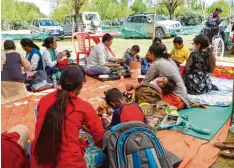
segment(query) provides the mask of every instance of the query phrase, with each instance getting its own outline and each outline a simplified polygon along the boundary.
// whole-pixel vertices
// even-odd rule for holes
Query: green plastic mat
[[[48,37],[49,37],[49,34],[47,33],[41,32],[43,33],[36,33],[20,34],[10,34],[4,33],[2,34],[2,38],[5,40],[20,40],[24,38],[28,38],[34,40],[43,40]]]
[[[140,23],[128,23],[128,24],[117,26],[103,26],[102,29],[105,32],[118,32],[122,33],[117,37],[120,38],[151,38],[153,34],[153,32],[150,32],[149,30],[148,24]],[[171,29],[170,34],[171,35],[173,36],[178,35],[198,35],[201,31],[203,27],[203,25],[197,25],[193,26],[182,26],[180,30],[182,31],[178,32],[174,31],[176,30]]]
[[[197,133],[189,129],[186,131],[182,133],[189,135],[190,135],[197,138],[207,140],[211,140],[224,125],[230,117],[232,113],[232,106],[227,107],[223,107],[207,106],[207,109],[195,108],[188,109],[179,111],[179,114],[185,116],[183,115],[187,115],[188,117],[188,121],[194,125],[199,128],[204,129],[206,128],[211,130],[210,134],[208,135]]]

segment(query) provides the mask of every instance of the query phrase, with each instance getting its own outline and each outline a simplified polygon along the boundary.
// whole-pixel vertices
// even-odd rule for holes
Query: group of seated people
[[[55,39],[51,37],[47,37],[42,45],[46,48],[41,55],[40,49],[33,41],[27,38],[21,39],[20,43],[23,49],[26,53],[26,56],[22,56],[16,51],[16,47],[14,41],[10,40],[4,41],[4,45],[1,54],[2,61],[1,64],[1,76],[2,74],[1,82],[2,90],[1,88],[2,93],[1,95],[3,104],[6,103],[15,101],[23,98],[28,97],[29,93],[28,93],[24,83],[27,82],[28,77],[34,75],[40,71],[45,71],[50,78],[54,78],[59,79],[62,70],[69,64],[70,52],[66,50],[60,53],[56,50],[57,46]]]
[[[24,157],[24,162],[18,160],[21,164],[15,164],[18,163],[9,161],[18,157],[14,153],[21,153],[23,157],[26,142],[28,138],[28,130],[17,127],[2,134],[2,143],[9,144],[3,148],[4,154],[2,161],[8,168],[12,163],[14,167],[22,167],[22,165],[27,165],[33,167],[86,167],[85,163],[83,159],[86,145],[81,142],[79,138],[78,133],[81,128],[85,129],[91,135],[98,146],[102,146],[102,140],[104,133],[104,129],[100,119],[91,104],[81,99],[79,96],[85,81],[85,73],[95,74],[106,73],[110,72],[109,67],[116,67],[121,65],[108,63],[107,61],[113,61],[122,62],[124,59],[115,58],[110,55],[107,48],[111,45],[113,37],[106,33],[101,42],[93,48],[87,62],[87,67],[86,71],[78,64],[67,64],[61,73],[59,80],[61,88],[41,98],[38,105],[35,128],[35,136],[32,142],[30,155],[30,163]],[[194,51],[189,54],[188,50],[184,47],[182,38],[178,37],[174,39],[174,47],[169,55],[167,49],[160,39],[156,38],[154,43],[150,46],[144,59],[150,65],[146,72],[144,80],[139,84],[132,83],[126,85],[126,90],[131,91],[143,84],[150,84],[157,89],[164,102],[179,109],[188,108],[196,106],[205,107],[200,104],[193,101],[188,97],[188,94],[201,94],[217,88],[212,84],[209,76],[215,68],[215,58],[209,45],[209,41],[207,36],[199,35],[194,38]],[[26,58],[19,55],[15,50],[15,44],[11,41],[5,41],[4,46],[6,57],[2,71],[2,81],[6,82],[10,80],[5,77],[11,72],[11,80],[21,83],[25,80],[20,70],[22,64],[26,70],[34,70],[42,68],[41,65],[44,60],[48,72],[53,74],[53,69],[62,57],[55,50],[57,46],[55,40],[46,39],[44,43],[46,50],[41,55],[34,43],[25,43],[25,39],[20,42],[27,54]],[[112,120],[109,126],[113,126],[122,122],[126,122],[135,120],[139,121],[146,122],[143,112],[136,103],[127,103],[122,94],[116,87],[105,91],[105,99],[107,104],[114,110]],[[126,52],[125,59],[129,61],[138,60],[134,58],[140,49],[136,45]],[[179,71],[179,65],[185,61],[187,60],[182,77]],[[9,65],[9,61],[14,63]],[[67,51],[65,54],[69,55]]]

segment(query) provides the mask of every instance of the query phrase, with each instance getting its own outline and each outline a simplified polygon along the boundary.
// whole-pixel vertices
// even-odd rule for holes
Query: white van
[[[102,31],[101,24],[101,20],[98,13],[96,12],[81,12],[78,16],[78,30],[79,32],[96,33],[101,33]],[[67,15],[64,20],[64,21],[61,26],[63,27],[65,35],[67,36],[71,36],[72,34],[72,29],[76,26],[72,24],[74,23],[75,24],[74,18],[74,14],[70,14],[72,15]]]

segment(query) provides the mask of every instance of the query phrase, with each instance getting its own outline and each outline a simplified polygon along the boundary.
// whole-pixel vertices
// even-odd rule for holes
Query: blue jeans
[[[110,69],[108,67],[99,65],[95,65],[97,66],[94,66],[87,68],[86,73],[89,75],[97,75],[110,74]]]

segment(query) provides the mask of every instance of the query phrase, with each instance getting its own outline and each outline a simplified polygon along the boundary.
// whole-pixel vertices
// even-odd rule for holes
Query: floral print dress
[[[209,61],[210,59],[209,53],[205,51],[197,51],[191,53],[189,58],[185,66],[183,77],[184,82],[187,89],[188,94],[195,95],[197,95],[205,93],[210,91],[215,88],[217,89],[217,87],[213,85],[212,84],[210,77],[211,74]]]

